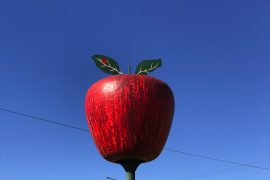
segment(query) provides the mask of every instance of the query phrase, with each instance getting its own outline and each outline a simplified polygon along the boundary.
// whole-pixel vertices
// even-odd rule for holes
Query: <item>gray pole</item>
[[[118,163],[122,165],[126,172],[126,180],[135,180],[135,172],[137,168],[142,162],[143,161],[137,160],[123,160],[119,162]]]
[[[126,180],[135,180],[135,171],[133,172],[126,172]]]

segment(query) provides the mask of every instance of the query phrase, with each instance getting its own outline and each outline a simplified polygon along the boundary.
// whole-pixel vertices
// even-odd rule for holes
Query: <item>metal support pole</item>
[[[133,172],[126,172],[126,180],[135,180],[135,171]]]
[[[143,161],[137,160],[124,160],[117,162],[122,165],[126,172],[126,180],[135,180],[135,172],[137,168],[142,162]]]

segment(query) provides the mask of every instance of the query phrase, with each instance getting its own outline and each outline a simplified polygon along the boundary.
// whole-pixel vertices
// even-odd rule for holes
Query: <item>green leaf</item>
[[[147,75],[148,73],[153,71],[158,68],[162,65],[161,59],[157,59],[159,60],[145,60],[139,63],[140,64],[136,67],[136,71],[135,74],[142,75]]]
[[[117,75],[119,74],[123,74],[120,70],[119,66],[117,62],[111,58],[103,55],[95,55],[91,57],[93,58],[92,59],[96,62],[95,63],[98,68],[106,73],[111,74]]]

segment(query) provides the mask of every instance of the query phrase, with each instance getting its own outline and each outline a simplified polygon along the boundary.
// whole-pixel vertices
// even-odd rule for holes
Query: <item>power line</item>
[[[234,161],[223,160],[223,159],[211,157],[197,154],[190,153],[176,150],[168,148],[164,148],[165,150],[170,151],[172,152],[186,155],[200,158],[211,160],[225,163],[232,164],[240,166],[242,166],[246,167],[259,169],[266,170],[270,171],[270,168],[262,167],[260,166],[247,164]]]
[[[169,148],[164,148],[164,150],[176,153],[194,157],[206,159],[214,161],[221,162],[234,165],[246,167],[253,168],[270,171],[270,168],[258,166],[234,161],[230,161],[218,158],[211,157],[198,154],[191,153],[182,151],[176,150]],[[87,132],[89,132],[89,130],[66,124],[53,121],[38,117],[22,113],[4,108],[0,107],[0,110],[22,116],[27,117],[52,124],[66,127],[71,128],[82,131]]]
[[[70,128],[71,128],[83,131],[89,131],[89,130],[77,127],[70,125],[65,124],[53,121],[38,117],[22,113],[14,111],[4,108],[0,107],[0,110],[15,114],[27,117],[41,121],[50,123],[63,126]]]
[[[115,179],[110,177],[106,177],[106,179],[115,180],[117,179]]]

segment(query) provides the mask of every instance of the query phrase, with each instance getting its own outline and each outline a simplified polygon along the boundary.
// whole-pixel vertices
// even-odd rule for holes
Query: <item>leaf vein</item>
[[[98,61],[103,64],[104,67],[107,67],[112,69],[109,71],[115,71],[120,74],[124,74],[123,73],[119,71],[115,68],[110,65],[109,61],[107,61],[108,63],[108,65],[103,62],[102,62],[101,58],[97,58]]]

